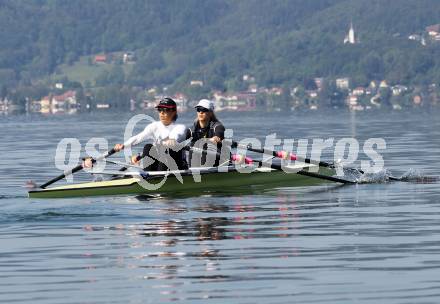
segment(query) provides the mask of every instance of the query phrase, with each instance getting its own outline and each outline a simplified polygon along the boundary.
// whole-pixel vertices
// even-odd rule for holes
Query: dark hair
[[[214,112],[213,111],[209,111],[211,112],[211,121],[215,122],[219,121],[218,120]]]

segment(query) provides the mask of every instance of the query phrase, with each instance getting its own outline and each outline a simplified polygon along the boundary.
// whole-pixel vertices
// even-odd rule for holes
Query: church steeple
[[[352,22],[350,22],[350,28],[347,35],[344,40],[344,44],[348,43],[351,44],[355,44],[356,42],[354,30]]]

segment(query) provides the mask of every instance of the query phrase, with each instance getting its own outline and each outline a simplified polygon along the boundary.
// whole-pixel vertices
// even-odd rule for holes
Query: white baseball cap
[[[206,108],[207,109],[211,111],[215,110],[214,109],[214,103],[211,101],[207,99],[201,99],[195,107],[195,108],[200,107]]]

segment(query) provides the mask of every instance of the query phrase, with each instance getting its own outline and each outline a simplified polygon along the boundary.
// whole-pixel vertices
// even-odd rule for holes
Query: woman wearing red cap
[[[177,116],[177,108],[174,100],[168,97],[162,99],[156,107],[159,114],[159,120],[148,124],[142,132],[130,138],[122,144],[115,144],[114,149],[118,152],[129,146],[134,146],[148,139],[153,140],[153,144],[146,144],[141,155],[132,157],[132,162],[137,163],[146,156],[150,156],[147,160],[147,165],[145,169],[151,171],[159,171],[183,169],[187,169],[187,164],[185,155],[183,150],[176,151],[172,149],[180,142],[185,141],[187,134],[187,128],[182,124],[175,123]],[[91,163],[86,160],[84,166],[91,167]],[[174,162],[170,161],[170,157]]]
[[[148,139],[152,139],[154,144],[146,144],[140,157],[135,155],[132,159],[132,162],[137,163],[142,158],[146,156],[153,157],[148,159],[150,163],[145,169],[151,171],[164,171],[168,169],[174,170],[179,169],[187,169],[187,164],[185,155],[183,150],[175,151],[172,149],[176,144],[185,140],[187,129],[184,125],[175,123],[177,116],[177,107],[174,100],[168,97],[162,99],[156,107],[159,114],[159,120],[149,124],[142,132],[130,138],[123,144],[116,144],[114,148],[117,152],[128,146],[136,145]],[[178,168],[174,168],[173,164],[168,163],[164,157],[164,153],[169,155],[175,162]]]

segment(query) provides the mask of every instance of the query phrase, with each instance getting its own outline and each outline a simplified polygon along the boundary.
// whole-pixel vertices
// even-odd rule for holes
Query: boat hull
[[[283,171],[264,168],[260,168],[248,173],[244,173],[240,172],[235,169],[230,169],[226,172],[218,172],[217,167],[215,171],[209,170],[200,173],[200,181],[193,176],[192,172],[182,171],[181,177],[181,181],[173,174],[168,175],[165,182],[163,182],[164,176],[150,176],[145,179],[140,177],[134,177],[117,179],[99,182],[90,182],[29,191],[29,198],[58,198],[91,196],[114,195],[163,195],[168,196],[191,195],[198,195],[210,193],[238,193],[255,191],[279,187],[292,187],[318,185],[331,182],[323,179],[301,175],[296,173],[287,173]],[[320,168],[318,174],[333,175],[334,171],[326,168]],[[158,184],[162,182],[164,183],[159,187]]]

